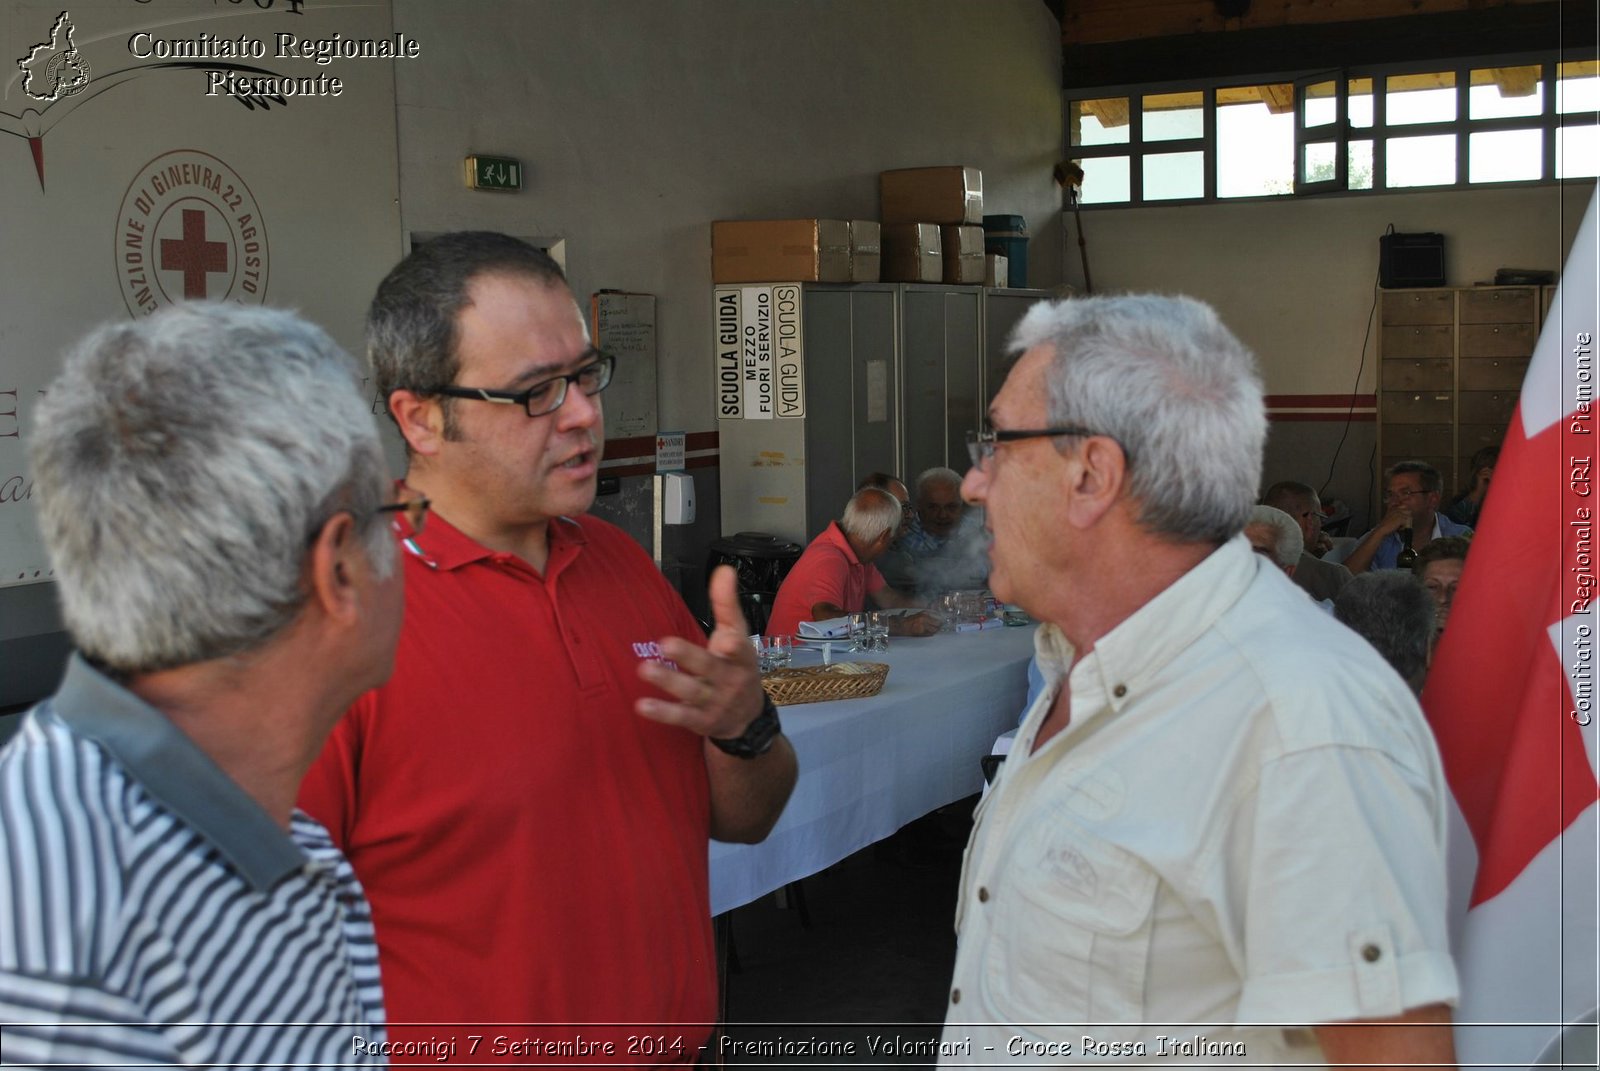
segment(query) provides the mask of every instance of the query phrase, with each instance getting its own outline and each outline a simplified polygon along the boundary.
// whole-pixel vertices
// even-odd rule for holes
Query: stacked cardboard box
[[[816,219],[721,221],[712,223],[713,282],[722,283],[777,282],[875,282],[879,280],[881,253],[880,227],[876,221]]]
[[[884,223],[982,224],[983,215],[982,177],[980,169],[960,166],[892,170],[880,173],[881,218]]]
[[[819,219],[720,221],[712,223],[713,281],[717,283],[846,282],[902,281],[977,284],[984,282],[983,231],[975,225],[982,220],[982,179],[980,170],[962,165],[885,171],[880,174],[881,221]]]
[[[940,228],[943,251],[943,268],[942,281],[951,284],[977,285],[983,283],[985,274],[984,233],[981,226],[961,225],[945,225]]]
[[[751,221],[717,221],[712,224],[713,281],[719,283],[814,281],[819,282],[852,282],[851,255],[851,225],[848,221],[824,219]]]
[[[1008,267],[1008,257],[990,253],[985,253],[985,262],[984,285],[991,288],[1005,288],[1009,286]]]
[[[850,282],[878,282],[881,276],[881,229],[878,221],[860,220],[851,220],[849,224],[850,232],[850,251],[851,271]]]
[[[940,228],[933,223],[888,223],[882,227],[883,249],[882,277],[884,281],[899,282],[941,282],[944,271]]]

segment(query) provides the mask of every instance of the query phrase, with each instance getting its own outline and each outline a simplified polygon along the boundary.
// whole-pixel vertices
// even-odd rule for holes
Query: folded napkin
[[[955,627],[956,633],[974,632],[1004,627],[1003,621],[997,617],[991,617],[978,622],[958,622]]]
[[[838,617],[819,621],[803,621],[799,623],[799,635],[806,638],[815,639],[827,639],[844,638],[848,636],[849,628],[848,617]]]

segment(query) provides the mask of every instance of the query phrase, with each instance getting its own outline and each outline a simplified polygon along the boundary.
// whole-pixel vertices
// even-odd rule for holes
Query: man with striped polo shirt
[[[397,510],[420,522],[425,501],[390,502],[377,433],[360,389],[360,368],[321,331],[285,312],[196,303],[172,307],[140,322],[105,327],[80,344],[39,404],[31,459],[64,618],[77,646],[58,692],[33,709],[0,757],[0,1012],[7,1064],[301,1066],[385,1061],[387,1043],[370,909],[352,870],[322,827],[293,806],[301,778],[335,722],[354,697],[390,675],[404,594],[388,527]]]

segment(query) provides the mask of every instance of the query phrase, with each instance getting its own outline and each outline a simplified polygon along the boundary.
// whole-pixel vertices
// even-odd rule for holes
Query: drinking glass
[[[763,661],[763,668],[769,670],[787,667],[792,664],[793,637],[789,635],[771,635],[764,638]]]
[[[847,615],[847,634],[852,648],[856,650],[864,650],[868,641],[867,628],[868,623],[866,612],[852,612]]]
[[[887,619],[881,612],[872,612],[869,616],[866,630],[868,642],[866,650],[874,652],[886,652],[888,648],[888,641],[889,631]]]

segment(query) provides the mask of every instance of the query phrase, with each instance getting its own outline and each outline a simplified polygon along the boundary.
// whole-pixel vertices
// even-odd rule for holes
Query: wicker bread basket
[[[776,669],[763,677],[763,687],[776,705],[788,705],[869,697],[878,693],[883,686],[889,669],[888,664],[871,662],[846,662],[827,666]]]

